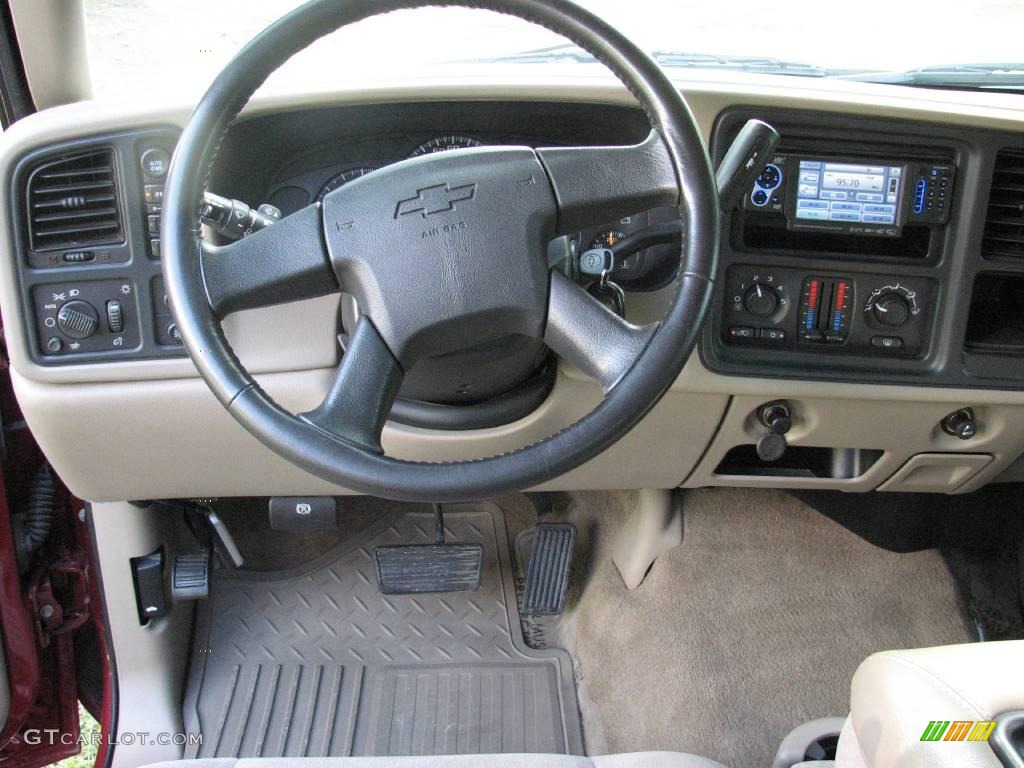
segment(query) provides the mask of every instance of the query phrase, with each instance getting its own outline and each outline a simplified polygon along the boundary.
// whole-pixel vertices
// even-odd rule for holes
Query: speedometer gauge
[[[376,170],[374,167],[355,167],[344,171],[332,177],[322,186],[317,195],[316,200],[321,202],[325,196],[331,192],[347,183]]]
[[[602,232],[595,236],[589,245],[589,249],[605,249],[613,247],[617,242],[627,236],[623,232],[616,230],[611,230]]]
[[[477,147],[481,146],[481,142],[473,137],[462,135],[447,135],[433,138],[417,147],[413,151],[409,157],[418,157],[418,156],[451,150]]]

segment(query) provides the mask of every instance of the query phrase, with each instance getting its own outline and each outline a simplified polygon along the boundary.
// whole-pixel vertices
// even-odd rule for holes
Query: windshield
[[[850,5],[812,0],[693,2],[681,0],[583,0],[583,4],[654,55],[667,69],[733,70],[804,77],[837,77],[903,84],[980,88],[1024,89],[1024,54],[1019,35],[1024,26],[1024,3],[1019,0],[858,0]],[[536,26],[490,12],[433,8],[378,16],[323,39],[288,63],[267,84],[269,91],[447,75],[461,78],[496,67],[573,67],[575,72],[597,70],[589,58],[560,38]],[[85,0],[90,65],[96,96],[120,98],[136,95],[198,97],[241,46],[266,26],[301,3],[297,0]]]

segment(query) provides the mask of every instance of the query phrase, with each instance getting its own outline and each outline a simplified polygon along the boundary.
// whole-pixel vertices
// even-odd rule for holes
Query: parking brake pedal
[[[569,573],[576,536],[576,527],[569,523],[541,523],[537,525],[528,568],[522,610],[523,615],[558,615],[564,608],[569,581]]]
[[[380,592],[391,595],[402,594],[475,591],[479,588],[484,547],[480,543],[450,544],[445,542],[442,505],[434,504],[436,532],[435,544],[385,546],[377,547],[375,551]]]

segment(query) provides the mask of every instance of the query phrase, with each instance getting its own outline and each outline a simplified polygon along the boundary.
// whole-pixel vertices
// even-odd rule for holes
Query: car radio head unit
[[[899,237],[908,223],[942,224],[947,221],[952,198],[955,169],[952,164],[897,158],[877,158],[791,152],[779,152],[767,164],[743,202],[744,210],[784,215],[787,229],[794,231],[821,231],[842,234]]]
[[[787,224],[792,229],[823,229],[853,233],[897,236],[902,225],[901,214],[906,166],[901,164],[841,161],[829,159],[797,157],[794,164],[797,175],[796,182],[790,185],[786,208]]]

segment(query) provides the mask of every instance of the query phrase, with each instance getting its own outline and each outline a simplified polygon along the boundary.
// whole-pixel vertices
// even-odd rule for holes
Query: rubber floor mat
[[[201,743],[186,748],[186,758],[232,757],[459,754],[521,752],[582,754],[582,736],[570,655],[559,649],[530,650],[522,640],[506,531],[500,508],[492,504],[445,506],[446,541],[482,544],[485,553],[480,589],[476,592],[384,596],[378,590],[374,552],[377,546],[432,543],[436,534],[431,512],[395,512],[317,560],[289,572],[215,571],[209,598],[199,604],[184,712],[186,731],[201,735]]]

